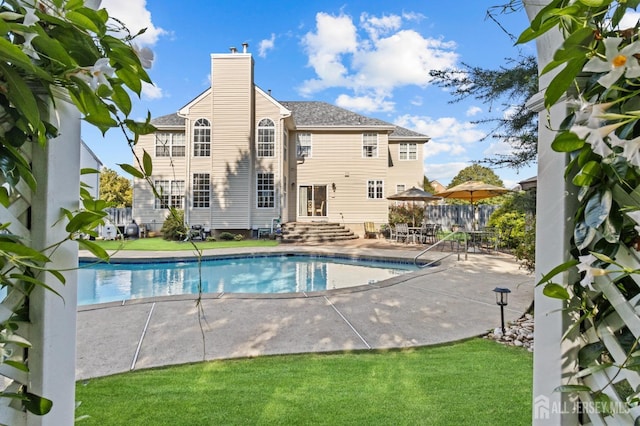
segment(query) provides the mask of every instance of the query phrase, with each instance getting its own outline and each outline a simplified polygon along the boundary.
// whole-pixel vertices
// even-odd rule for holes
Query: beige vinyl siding
[[[141,159],[145,150],[152,157],[153,167],[152,181],[159,180],[184,180],[187,185],[186,170],[187,157],[155,157],[155,134],[141,136],[135,148],[136,155]],[[134,178],[133,183],[133,195],[134,199],[132,216],[138,224],[153,224],[152,228],[159,231],[161,226],[168,214],[167,209],[155,209],[155,198],[151,187],[148,182],[142,179]],[[171,132],[179,130],[177,127],[158,128],[160,132]]]
[[[415,143],[411,141],[395,141],[389,142],[389,150],[391,157],[391,162],[393,166],[389,168],[388,177],[389,183],[385,189],[385,196],[391,195],[395,193],[397,184],[404,184],[407,190],[414,186],[422,188],[424,175],[423,154],[424,142],[415,142],[417,146],[417,160],[400,160],[399,155],[400,143]]]
[[[250,211],[254,198],[251,192],[253,176],[251,169],[254,136],[253,131],[253,107],[254,99],[253,92],[252,57],[247,54],[237,54],[233,55],[213,55],[212,62],[213,96],[212,100],[213,116],[215,120],[212,130],[211,168],[212,172],[212,227],[219,229],[250,229]]]
[[[377,223],[387,222],[388,210],[388,203],[386,199],[367,199],[367,182],[372,179],[384,181],[384,189],[387,190],[388,148],[388,136],[385,132],[378,135],[378,158],[362,158],[362,134],[376,131],[369,129],[365,129],[361,132],[312,132],[313,157],[305,160],[304,164],[298,164],[296,190],[301,185],[327,185],[327,221],[334,222],[359,224],[365,221],[373,221]],[[314,218],[298,217],[298,220],[313,220]],[[297,213],[297,206],[291,206],[293,210]],[[334,182],[336,190],[331,189]]]
[[[269,118],[274,122],[275,128],[275,148],[273,157],[259,157],[255,156],[255,170],[251,186],[251,190],[253,194],[251,209],[251,214],[252,226],[257,227],[270,227],[272,218],[280,218],[280,207],[282,204],[282,171],[284,162],[282,156],[282,126],[283,124],[280,118],[280,108],[269,99],[257,91],[255,101],[255,129],[262,118]],[[256,179],[259,172],[274,174],[275,197],[274,208],[258,208],[256,197]],[[256,142],[254,133],[254,153]]]

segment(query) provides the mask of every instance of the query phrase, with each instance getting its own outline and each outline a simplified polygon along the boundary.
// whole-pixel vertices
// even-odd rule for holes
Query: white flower
[[[609,137],[610,141],[613,146],[619,146],[623,147],[623,151],[621,154],[621,156],[625,157],[629,163],[637,167],[640,167],[640,137],[637,137],[631,140],[623,139],[618,138],[613,132]]]
[[[37,60],[40,59],[40,58],[38,54],[35,50],[32,45],[32,40],[38,35],[35,33],[24,33],[23,35],[24,39],[23,48],[22,48],[25,53],[32,58]]]
[[[605,158],[614,152],[611,149],[604,140],[604,138],[610,135],[615,129],[621,125],[621,123],[616,123],[606,126],[595,128],[585,126],[575,125],[570,128],[571,132],[576,134],[580,138],[591,145],[593,152]]]
[[[35,14],[35,9],[31,7],[26,7],[25,5],[25,8],[26,12],[24,16],[23,25],[28,27],[33,25],[39,21],[40,20]]]
[[[592,288],[591,285],[594,281],[594,277],[593,270],[596,269],[591,266],[593,262],[598,259],[592,254],[588,254],[590,255],[581,256],[577,259],[581,262],[577,266],[579,272],[584,272],[585,274],[580,283],[583,287],[587,287]]]
[[[623,74],[628,78],[633,78],[640,77],[640,65],[637,60],[633,55],[640,52],[640,41],[636,41],[624,47],[620,50],[617,49],[623,39],[619,37],[604,38],[605,51],[606,61],[596,56],[589,60],[583,69],[584,71],[593,72],[610,72],[599,78],[598,83],[607,88],[611,87]]]
[[[150,48],[146,47],[139,48],[139,47],[133,44],[133,49],[140,61],[143,68],[149,69],[152,67],[154,59],[154,52]]]

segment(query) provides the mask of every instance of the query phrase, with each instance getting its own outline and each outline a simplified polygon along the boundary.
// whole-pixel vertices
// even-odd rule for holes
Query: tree
[[[455,103],[471,97],[489,105],[490,112],[494,109],[494,103],[501,102],[497,116],[484,118],[473,123],[490,123],[495,125],[487,137],[503,141],[512,147],[511,154],[499,154],[477,162],[499,167],[509,167],[517,170],[536,161],[537,155],[538,114],[528,109],[524,104],[539,91],[537,59],[529,54],[515,58],[508,58],[504,61],[510,66],[502,66],[497,69],[487,69],[462,63],[461,69],[433,70],[429,73],[434,79],[434,84],[451,92],[454,97],[449,103]],[[502,13],[518,12],[517,7],[512,2],[506,5],[496,7]],[[502,27],[490,9],[487,16]],[[515,41],[515,37],[503,28],[508,37]]]
[[[501,187],[504,187],[504,184],[500,178],[490,168],[476,164],[474,164],[461,170],[452,180],[448,187],[449,188],[468,181],[481,181],[485,183]]]
[[[430,180],[425,176],[424,175],[423,184],[423,190],[428,192],[432,194],[435,194],[436,191],[432,185]]]
[[[132,189],[131,182],[123,176],[118,175],[116,171],[105,167],[100,171],[100,199],[106,201],[116,207],[132,207]]]

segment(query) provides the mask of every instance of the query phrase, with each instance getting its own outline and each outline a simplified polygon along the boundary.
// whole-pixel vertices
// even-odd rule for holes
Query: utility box
[[[116,226],[109,224],[104,226],[103,231],[103,235],[104,240],[115,240],[117,236],[117,230]]]

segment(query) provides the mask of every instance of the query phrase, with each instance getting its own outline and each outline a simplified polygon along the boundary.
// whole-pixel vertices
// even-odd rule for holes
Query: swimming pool
[[[273,255],[255,257],[208,259],[202,261],[202,293],[303,293],[343,288],[376,283],[418,269],[411,263],[389,262],[373,260],[304,255]],[[81,263],[78,278],[78,305],[83,305],[152,297],[188,294],[197,294],[199,279],[198,263],[194,261],[158,262],[94,264]]]

